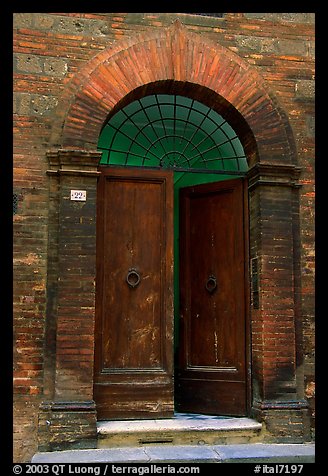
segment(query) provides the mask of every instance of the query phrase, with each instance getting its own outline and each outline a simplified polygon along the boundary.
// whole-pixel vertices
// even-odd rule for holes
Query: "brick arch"
[[[254,68],[236,54],[207,38],[191,32],[177,20],[169,28],[140,33],[132,38],[122,40],[109,47],[94,57],[73,77],[66,90],[57,111],[57,121],[52,134],[52,145],[65,148],[86,149],[95,149],[101,129],[110,111],[126,96],[135,90],[146,89],[148,85],[168,81],[172,85],[197,85],[199,91],[204,87],[216,96],[223,112],[228,114],[231,122],[238,122],[238,117],[243,119],[249,131],[239,137],[246,147],[251,165],[258,161],[277,164],[288,164],[296,163],[294,141],[287,117],[268,88],[264,80]],[[194,96],[197,100],[201,94],[194,89]]]

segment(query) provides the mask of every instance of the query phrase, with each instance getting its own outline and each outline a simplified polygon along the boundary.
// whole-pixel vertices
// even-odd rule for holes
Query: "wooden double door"
[[[172,416],[174,411],[222,415],[247,415],[247,342],[246,321],[247,283],[245,226],[247,207],[244,181],[239,179],[187,187],[180,191],[179,283],[180,293],[179,323],[174,324],[173,295],[174,291],[173,234],[173,172],[165,170],[106,168],[99,178],[97,220],[97,273],[94,390],[98,419],[160,418]],[[178,356],[174,357],[174,325],[179,325]]]

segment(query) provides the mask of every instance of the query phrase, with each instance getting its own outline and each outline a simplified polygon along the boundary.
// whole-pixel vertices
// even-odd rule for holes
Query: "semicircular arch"
[[[121,40],[104,50],[87,63],[71,80],[56,111],[57,119],[52,132],[52,145],[66,148],[96,150],[99,135],[108,116],[115,109],[123,106],[126,98],[139,97],[160,90],[195,98],[219,112],[236,131],[243,145],[250,167],[257,162],[276,164],[296,164],[296,150],[292,132],[288,119],[278,102],[257,70],[235,53],[206,37],[190,31],[177,20],[173,25],[168,28],[143,32],[133,37]]]

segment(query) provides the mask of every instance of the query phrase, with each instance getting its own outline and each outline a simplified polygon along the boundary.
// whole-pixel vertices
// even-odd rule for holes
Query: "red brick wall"
[[[15,461],[27,461],[36,450],[37,444],[36,426],[38,406],[43,397],[45,319],[49,295],[46,300],[48,237],[48,178],[46,174],[48,167],[46,152],[49,148],[61,147],[58,117],[65,111],[61,97],[73,98],[66,92],[74,90],[81,78],[79,73],[96,55],[112,45],[114,49],[123,41],[128,45],[135,36],[160,31],[178,18],[187,29],[235,53],[249,64],[266,81],[265,86],[276,98],[278,104],[285,112],[291,125],[297,149],[298,165],[302,168],[300,197],[301,257],[300,267],[302,276],[299,293],[300,328],[304,340],[298,344],[299,372],[305,375],[305,392],[313,411],[314,393],[314,133],[314,23],[312,14],[254,14],[226,14],[222,19],[184,14],[162,13],[106,13],[102,14],[66,13],[16,13],[14,17],[14,190],[18,197],[18,206],[14,221],[14,339]],[[120,98],[112,97],[112,106]]]

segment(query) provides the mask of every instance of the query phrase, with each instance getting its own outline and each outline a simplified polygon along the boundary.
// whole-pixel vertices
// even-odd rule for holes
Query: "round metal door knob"
[[[141,280],[140,274],[138,273],[136,269],[132,268],[128,271],[128,273],[126,279],[126,281],[129,286],[129,287],[134,288],[138,286]]]
[[[216,290],[217,286],[217,280],[215,276],[209,276],[209,277],[206,283],[205,287],[207,291],[211,294]]]

